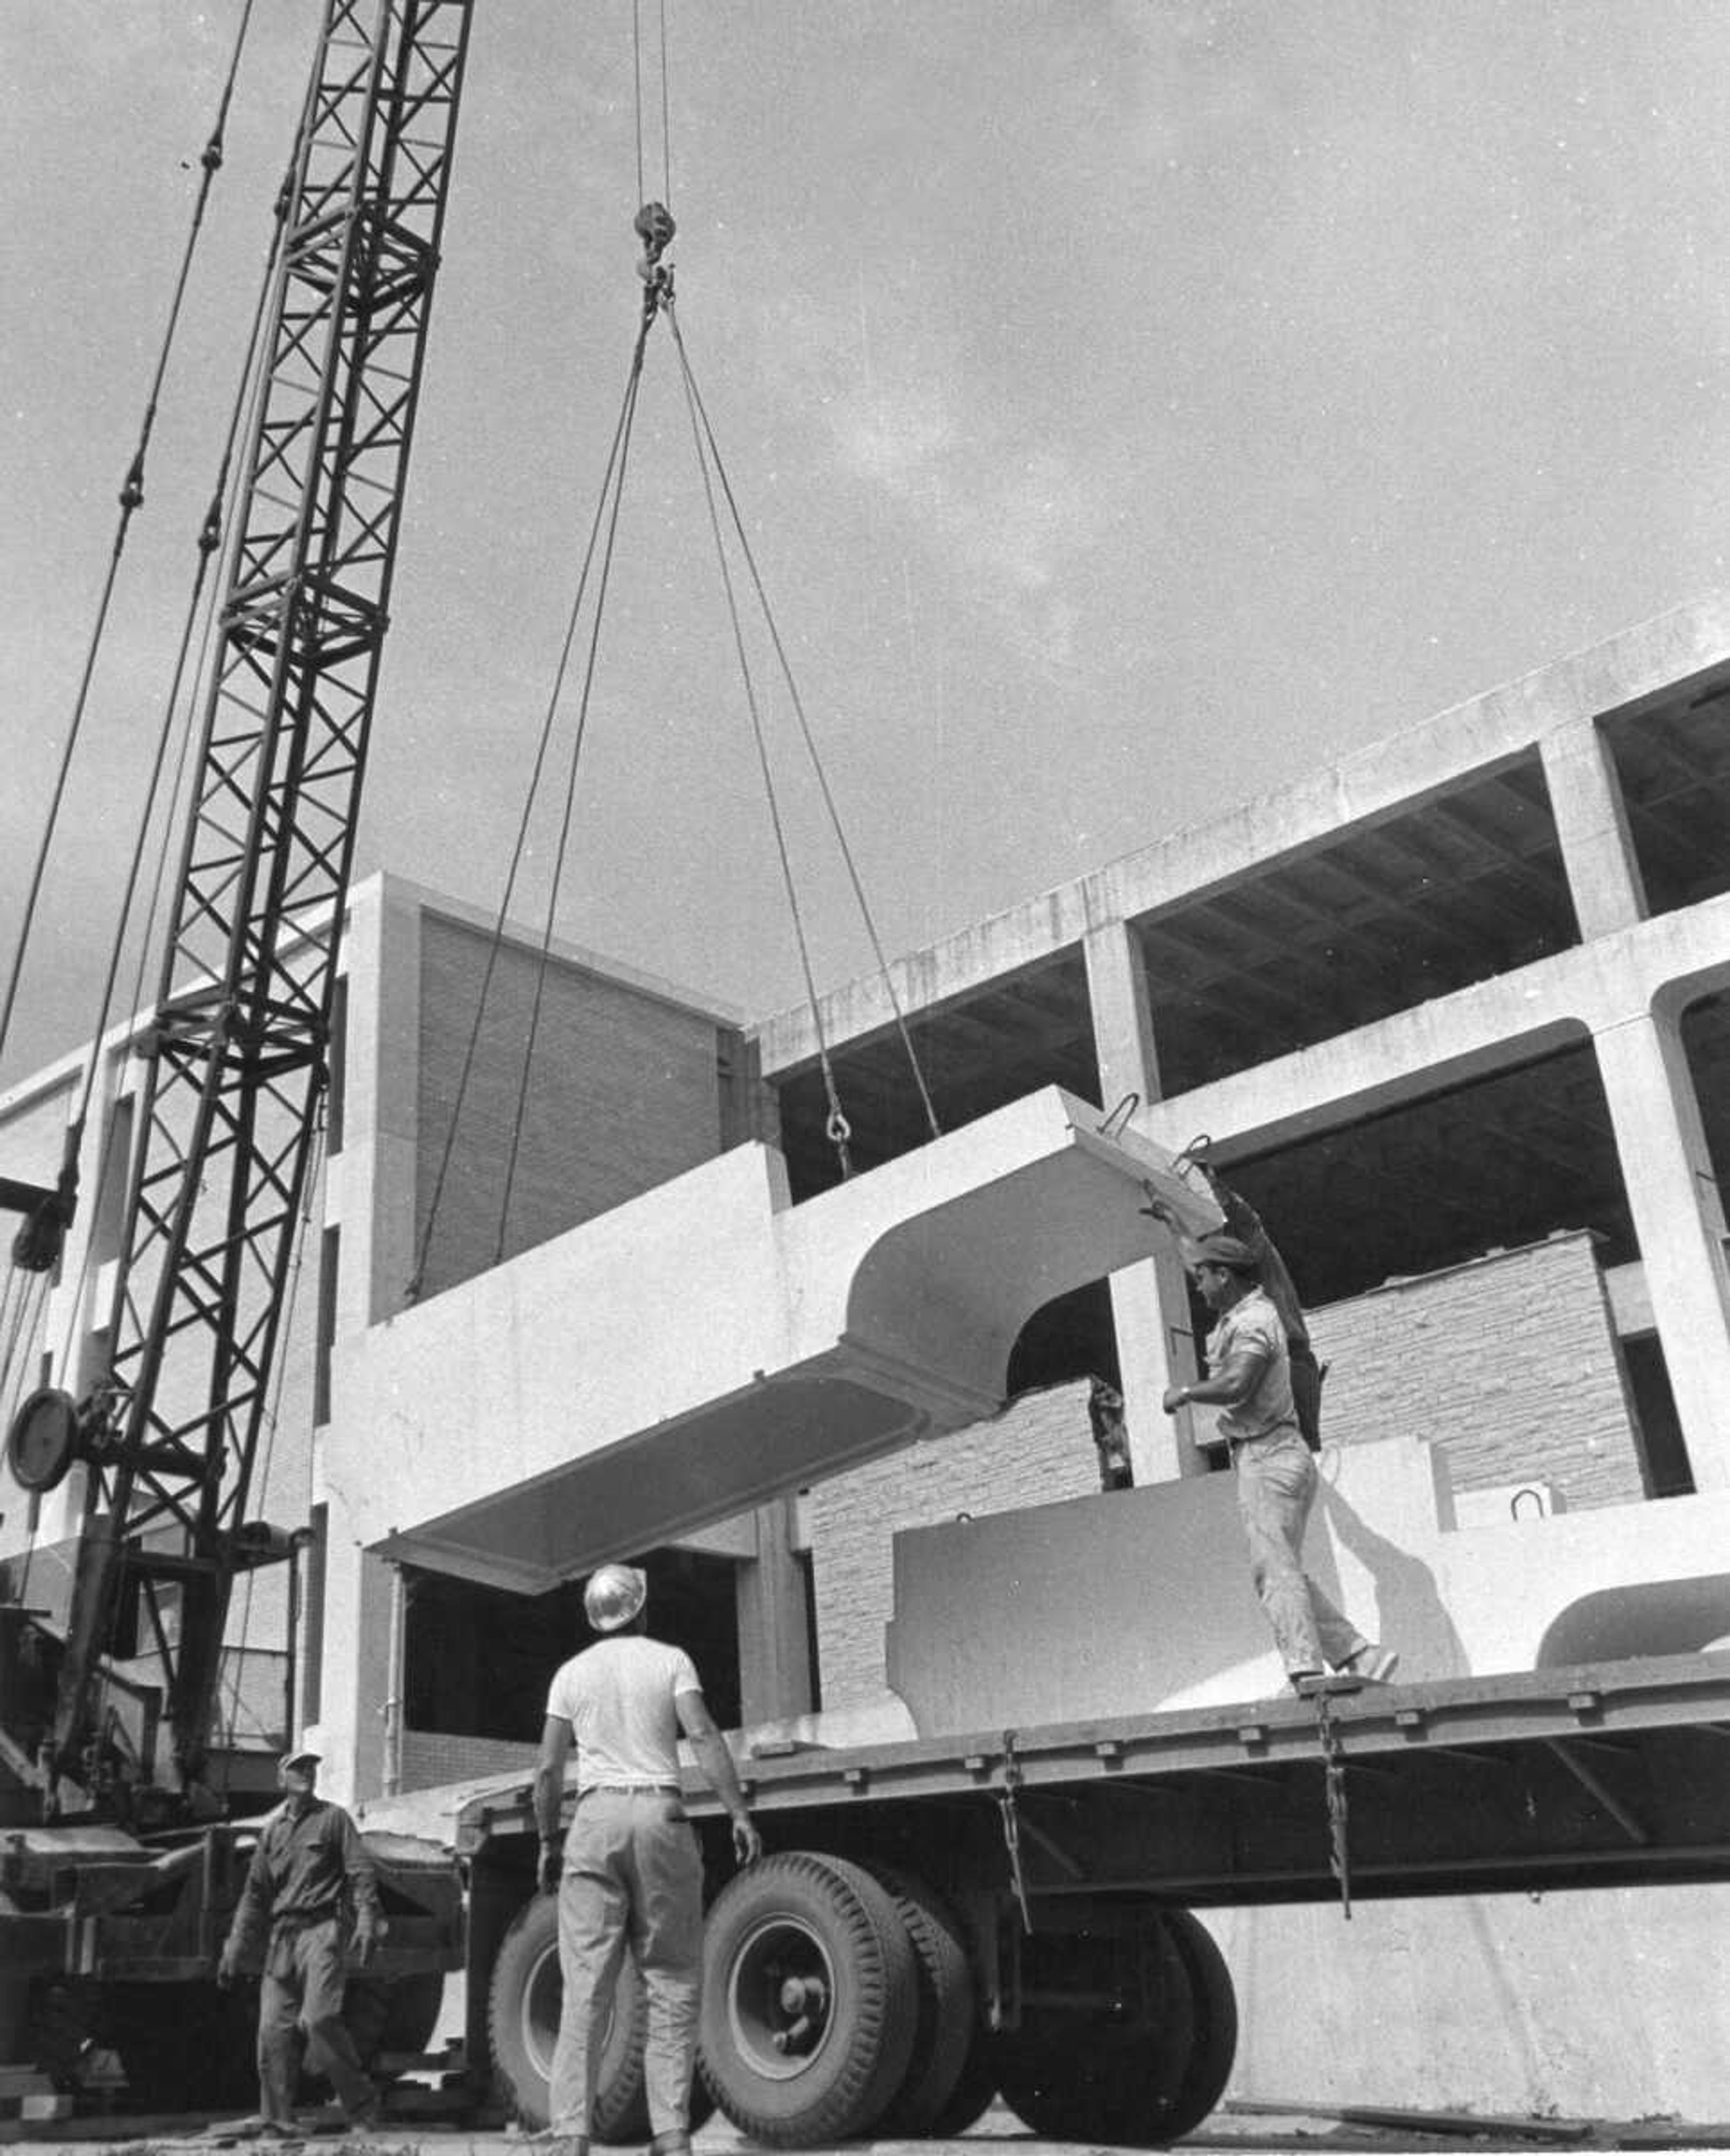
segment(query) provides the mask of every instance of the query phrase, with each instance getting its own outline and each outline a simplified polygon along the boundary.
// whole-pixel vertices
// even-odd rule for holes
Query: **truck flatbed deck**
[[[993,1854],[1002,1877],[1004,1837],[983,1838],[965,1823],[1014,1800],[1029,1896],[1149,1892],[1193,1904],[1328,1898],[1340,1891],[1327,1808],[1329,1758],[1343,1779],[1350,1885],[1357,1894],[1430,1894],[1730,1877],[1730,1655],[1706,1654],[1593,1664],[1503,1676],[1369,1687],[1325,1701],[1286,1700],[862,1747],[747,1749],[741,1766],[769,1846],[814,1838],[843,1855],[941,1838],[964,1876]],[[459,1817],[459,1852],[533,1830],[527,1787],[476,1798]],[[712,1798],[693,1788],[689,1808],[700,1822],[716,1816]]]

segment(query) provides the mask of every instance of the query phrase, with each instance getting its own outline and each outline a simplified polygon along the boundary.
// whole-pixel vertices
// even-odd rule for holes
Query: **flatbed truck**
[[[856,2133],[956,2133],[998,2093],[1035,2133],[1067,2139],[1158,2145],[1191,2130],[1216,2105],[1231,2071],[1238,2022],[1230,1973],[1193,1909],[1257,1903],[1440,1895],[1726,1879],[1730,1868],[1730,1654],[1691,1653],[851,1748],[741,1738],[739,1765],[769,1853],[751,1871],[732,1872],[724,1815],[701,1788],[686,1792],[711,1877],[701,2036],[702,2091],[752,2138],[774,2146],[804,2146]],[[470,1796],[456,1817],[456,1849],[469,1876],[467,2056],[487,2061],[518,2116],[542,2123],[558,1999],[554,1898],[533,1892],[536,1832],[530,1784],[504,1782]],[[641,2133],[641,1999],[628,1975],[608,2040],[596,2127],[601,2138]]]

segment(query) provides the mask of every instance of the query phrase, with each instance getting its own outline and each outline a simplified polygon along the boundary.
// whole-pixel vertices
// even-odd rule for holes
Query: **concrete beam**
[[[1139,1209],[1144,1181],[1174,1205],[1190,1234],[1217,1224],[1217,1211],[1171,1173],[1166,1155],[1132,1136],[1101,1138],[1098,1111],[1051,1087],[795,1207],[778,1155],[745,1145],[339,1345],[334,1360],[336,1413],[321,1455],[324,1482],[342,1494],[355,1543],[389,1557],[529,1592],[600,1562],[689,1532],[931,1430],[962,1427],[1001,1406],[1009,1351],[1029,1316],[1048,1300],[1147,1257],[1168,1234]]]
[[[1694,695],[1730,672],[1730,594],[1717,594],[1672,611],[1466,701],[1301,781],[1202,825],[1173,834],[896,962],[890,972],[902,1009],[916,1011],[970,992],[1081,942],[1091,932],[1142,915],[1337,838],[1342,830],[1411,808],[1425,798],[1537,750],[1550,735],[1657,699]],[[822,998],[824,1036],[832,1048],[893,1023],[888,987],[875,974],[839,986]],[[773,1016],[757,1029],[768,1076],[809,1060],[817,1051],[810,1012],[800,1007]],[[1563,830],[1565,851],[1576,834]]]
[[[1462,1083],[1608,1030],[1666,1004],[1673,1006],[1730,983],[1730,895],[1679,912],[1666,914],[1427,1003],[1158,1104],[1146,1112],[1140,1126],[1156,1143],[1175,1153],[1198,1127],[1214,1132],[1220,1161],[1318,1134],[1441,1087]]]

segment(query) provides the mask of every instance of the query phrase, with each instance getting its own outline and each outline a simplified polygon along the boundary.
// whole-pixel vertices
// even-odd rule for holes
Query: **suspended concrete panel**
[[[383,1556],[524,1591],[538,1591],[603,1561],[685,1533],[910,1440],[975,1421],[1001,1407],[1010,1348],[1029,1316],[1050,1299],[1152,1255],[1167,1233],[1141,1210],[1150,1183],[1193,1235],[1220,1224],[1216,1209],[1172,1172],[1171,1157],[1130,1134],[1100,1136],[1101,1111],[1052,1086],[794,1208],[779,1155],[761,1145],[742,1146],[338,1346],[334,1360],[336,1415],[324,1450],[324,1476],[360,1542]]]

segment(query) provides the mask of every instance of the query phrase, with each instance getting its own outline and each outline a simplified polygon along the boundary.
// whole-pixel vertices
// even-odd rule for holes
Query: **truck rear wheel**
[[[797,2148],[863,2133],[871,2128],[904,2083],[911,2055],[916,2015],[916,1964],[907,1930],[887,1892],[860,1866],[826,1856],[793,1851],[764,1858],[733,1878],[712,1904],[706,1923],[699,2058],[704,2079],[721,2110],[747,2137],[774,2148]]]
[[[495,2075],[503,2095],[523,2124],[538,2132],[550,2124],[550,2077],[562,2000],[562,1982],[557,1949],[557,1897],[540,1894],[526,1904],[506,1935],[495,1958],[488,1994],[488,2027]],[[622,1959],[611,2012],[603,2035],[590,2131],[593,2138],[605,2143],[647,2139],[649,2126],[642,2071],[645,2024],[642,1985],[629,1950]]]
[[[1229,2078],[1237,2047],[1238,2017],[1234,1986],[1226,1962],[1213,1937],[1189,1911],[1170,1907],[1163,1916],[1188,1975],[1194,2005],[1194,2031],[1188,2058],[1162,2129],[1168,2138],[1178,2138],[1192,2132],[1214,2109]]]
[[[1161,2146],[1176,2136],[1177,2099],[1190,2071],[1199,2023],[1190,1969],[1162,1912],[1147,1907],[1106,1930],[1036,1935],[1024,1944],[1021,2027],[995,2037],[993,2050],[1003,2097],[1028,2127],[1043,2138],[1100,2141],[1122,2146]]]
[[[916,1964],[916,2011],[914,2044],[906,2076],[873,2127],[877,2138],[911,2138],[932,2133],[956,2092],[972,2048],[976,2016],[975,1988],[961,1922],[943,1901],[918,1877],[891,1866],[873,1863],[869,1869],[891,1898],[909,1935]]]

